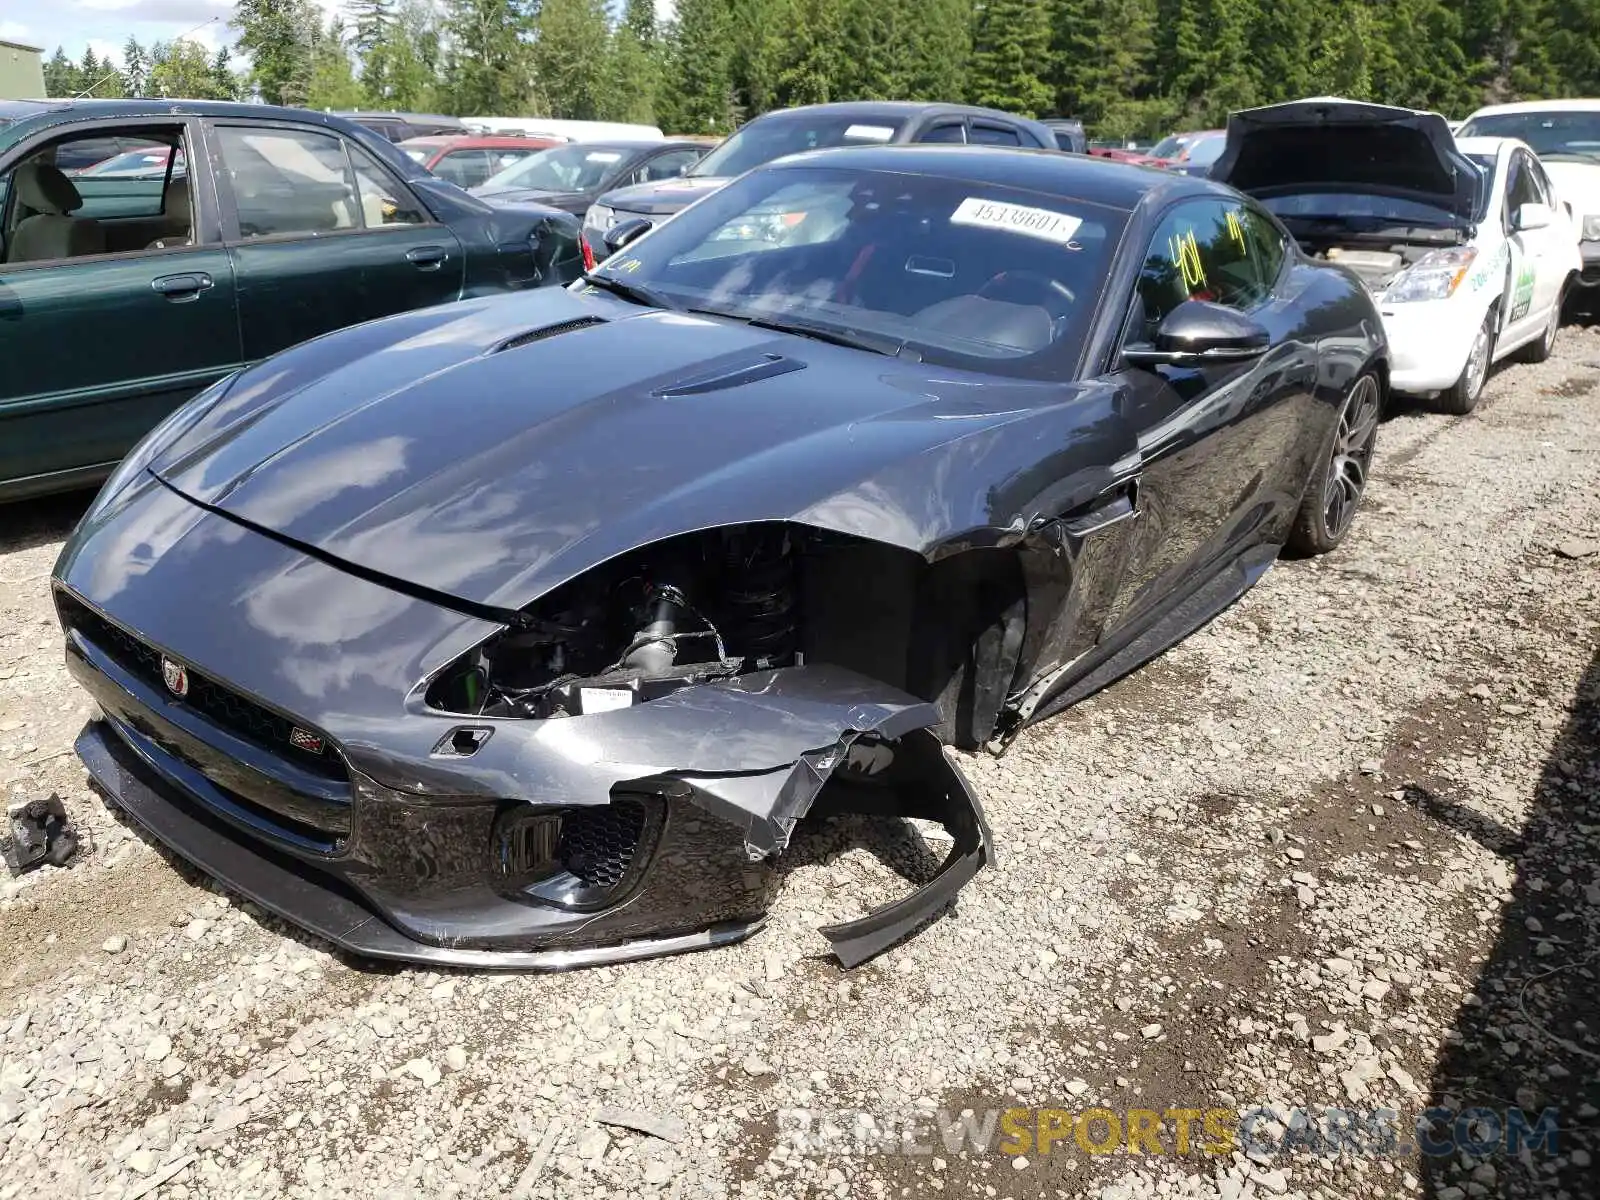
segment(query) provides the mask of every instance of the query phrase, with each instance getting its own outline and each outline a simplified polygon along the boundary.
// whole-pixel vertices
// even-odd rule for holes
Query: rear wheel
[[[1476,334],[1461,374],[1452,386],[1439,394],[1435,405],[1440,411],[1452,415],[1464,415],[1471,412],[1477,404],[1486,380],[1493,351],[1497,310],[1491,306]]]
[[[1559,335],[1568,288],[1564,285],[1551,313],[1548,323],[1541,336],[1520,351],[1521,360],[1528,363],[1540,363],[1546,361],[1552,353]]]
[[[1364,374],[1353,384],[1345,400],[1329,451],[1322,458],[1308,484],[1288,545],[1296,553],[1311,555],[1326,553],[1339,545],[1351,527],[1367,481],[1375,446],[1381,407],[1381,391],[1375,374]]]

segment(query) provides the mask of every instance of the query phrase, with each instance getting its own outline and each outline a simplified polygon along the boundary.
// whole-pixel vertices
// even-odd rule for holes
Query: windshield
[[[678,308],[796,327],[825,340],[851,340],[886,353],[909,353],[935,362],[1032,378],[1063,378],[1074,370],[1126,213],[1077,200],[951,178],[813,167],[782,167],[754,172],[675,217],[607,261],[596,275]]]
[[[1188,139],[1181,135],[1174,134],[1160,140],[1148,152],[1152,157],[1165,158],[1175,158],[1182,149]]]
[[[843,145],[885,143],[891,141],[905,124],[902,120],[783,114],[759,118],[746,124],[694,165],[686,174],[699,177],[733,177],[781,157],[810,150]]]
[[[1570,157],[1600,161],[1600,111],[1583,112],[1549,110],[1543,111],[1494,114],[1473,118],[1458,132],[1457,137],[1508,137],[1523,140],[1541,157]]]
[[[1226,144],[1226,135],[1212,135],[1191,143],[1183,157],[1186,163],[1198,166],[1209,166],[1220,157]]]
[[[83,169],[76,174],[82,176],[106,176],[158,178],[165,177],[170,148],[157,146],[123,153],[101,161]],[[180,149],[174,167],[174,174],[181,174],[184,170],[184,157]]]
[[[525,158],[491,176],[475,190],[484,193],[515,189],[535,189],[555,192],[568,191],[588,191],[598,189],[616,171],[627,155],[621,150],[577,144],[546,149]]]

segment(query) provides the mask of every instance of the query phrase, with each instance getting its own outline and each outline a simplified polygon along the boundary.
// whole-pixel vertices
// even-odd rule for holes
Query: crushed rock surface
[[[1240,604],[1152,665],[1020,738],[1003,758],[962,756],[991,820],[1000,862],[963,891],[957,911],[858,971],[839,971],[816,930],[900,895],[944,849],[901,824],[849,818],[802,830],[786,859],[786,882],[766,930],[734,949],[550,977],[435,973],[354,963],[221,890],[129,828],[88,785],[70,744],[91,708],[67,675],[47,593],[48,572],[84,497],[0,508],[0,794],[60,793],[88,845],[71,866],[0,881],[0,1197],[752,1197],[845,1196],[1258,1197],[1594,1195],[1600,1143],[1600,662],[1600,329],[1567,328],[1550,362],[1499,369],[1476,413],[1458,420],[1403,406],[1383,425],[1372,486],[1348,544],[1322,560],[1280,562]],[[864,1113],[885,1128],[906,1117],[1012,1107],[1269,1110],[1264,1137],[1283,1137],[1297,1109],[1557,1108],[1557,1146],[1529,1154],[1181,1153],[1087,1153],[1071,1139],[1020,1155],[925,1146],[917,1153],[806,1153],[779,1127],[779,1109]]]

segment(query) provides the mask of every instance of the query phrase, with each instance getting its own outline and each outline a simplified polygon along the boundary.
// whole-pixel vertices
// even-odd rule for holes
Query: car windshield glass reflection
[[[693,166],[686,174],[703,177],[728,177],[738,175],[787,155],[834,146],[879,144],[891,141],[903,126],[903,120],[852,118],[845,116],[823,118],[807,115],[764,118],[744,126]]]
[[[1600,163],[1600,112],[1575,112],[1545,111],[1486,115],[1473,119],[1458,133],[1457,137],[1508,137],[1522,140],[1543,158],[1590,160]]]
[[[888,352],[908,350],[929,360],[1025,377],[1056,378],[1072,372],[1102,285],[1105,266],[1125,222],[1125,213],[1076,200],[967,181],[900,174],[794,167],[755,172],[699,203],[608,261],[597,274],[648,288],[674,307],[784,327],[815,337]]]
[[[619,150],[581,145],[571,145],[548,149],[529,156],[492,176],[482,186],[484,191],[523,189],[554,191],[586,191],[600,187],[605,179],[616,170],[625,155]]]

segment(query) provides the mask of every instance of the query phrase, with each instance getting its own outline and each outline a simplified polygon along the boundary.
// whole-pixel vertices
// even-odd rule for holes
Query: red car
[[[1164,161],[1153,157],[1145,152],[1112,147],[1096,147],[1090,146],[1088,154],[1134,165],[1150,165],[1157,166],[1164,165]]]
[[[561,138],[494,135],[470,136],[431,135],[408,139],[397,143],[400,149],[429,171],[464,188],[475,187],[519,159],[563,142]]]

